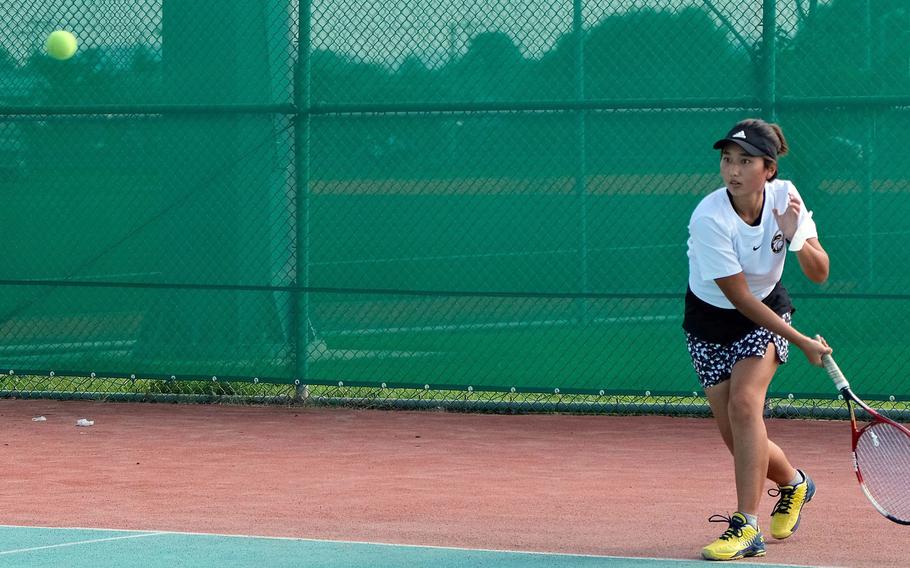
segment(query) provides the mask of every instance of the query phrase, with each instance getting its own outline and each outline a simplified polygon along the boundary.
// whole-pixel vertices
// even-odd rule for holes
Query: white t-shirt
[[[785,239],[772,212],[775,207],[780,213],[786,209],[791,193],[799,197],[799,193],[790,181],[780,179],[765,183],[765,200],[758,226],[749,226],[734,210],[725,186],[715,190],[701,201],[690,217],[688,247],[689,271],[689,286],[697,298],[716,307],[731,309],[735,308],[713,280],[742,272],[753,295],[761,301],[770,293],[782,275],[787,247]],[[809,214],[804,201],[798,221],[801,226]],[[808,237],[817,237],[813,227]]]

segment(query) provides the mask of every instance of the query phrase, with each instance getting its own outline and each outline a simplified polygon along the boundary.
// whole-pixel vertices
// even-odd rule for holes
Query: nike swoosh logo
[[[753,246],[752,250],[755,251],[759,249],[760,247],[761,249],[761,245],[757,245],[759,246]]]

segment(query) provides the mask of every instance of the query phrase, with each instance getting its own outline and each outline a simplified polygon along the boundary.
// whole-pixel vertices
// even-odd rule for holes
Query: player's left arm
[[[827,280],[829,273],[829,257],[819,242],[815,230],[815,225],[811,218],[811,212],[803,211],[803,203],[795,189],[787,194],[787,207],[782,212],[775,208],[773,212],[780,228],[788,242],[796,238],[798,242],[794,242],[791,250],[796,250],[799,263],[804,274],[812,281],[820,284]]]
[[[812,281],[819,284],[824,282],[828,279],[830,266],[828,255],[820,243],[818,239],[813,237],[806,240],[804,246],[796,253],[801,268],[804,274]]]

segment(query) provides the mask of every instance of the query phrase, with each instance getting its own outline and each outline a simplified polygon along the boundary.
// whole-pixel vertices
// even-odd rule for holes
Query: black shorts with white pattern
[[[687,332],[686,334],[688,351],[692,359],[693,366],[698,376],[703,388],[709,388],[730,379],[733,367],[738,361],[750,357],[763,357],[766,353],[768,344],[773,342],[776,348],[776,356],[780,364],[787,363],[790,343],[785,339],[760,326],[734,342],[727,344],[722,344],[707,342],[700,339]],[[780,317],[790,325],[791,321],[790,314],[786,314]]]

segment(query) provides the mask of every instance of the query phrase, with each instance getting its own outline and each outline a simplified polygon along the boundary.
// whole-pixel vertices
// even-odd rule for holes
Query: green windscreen
[[[793,180],[813,213],[832,266],[830,280],[820,287],[804,279],[792,254],[783,279],[797,305],[793,323],[806,334],[823,333],[860,392],[910,400],[901,362],[908,319],[910,182],[910,17],[904,1],[575,0],[480,1],[249,0],[6,0],[0,40],[0,223],[6,240],[0,271],[0,370],[23,374],[234,380],[285,383],[521,392],[682,394],[699,390],[681,331],[688,215],[703,196],[722,185],[714,143],[740,118],[761,117],[781,124],[792,150],[780,163],[781,178]],[[771,388],[777,396],[831,394],[830,381],[795,349]],[[70,30],[80,42],[73,58],[58,61],[45,52],[45,38],[56,29]]]

